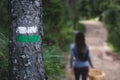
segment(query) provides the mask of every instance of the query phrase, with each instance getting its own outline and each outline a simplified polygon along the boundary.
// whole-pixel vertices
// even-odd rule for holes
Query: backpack
[[[78,57],[80,61],[84,61],[83,62],[88,60],[89,59],[88,50],[87,48],[85,53],[82,53],[78,52],[76,48],[75,47],[74,53],[75,51],[75,56],[77,59]]]

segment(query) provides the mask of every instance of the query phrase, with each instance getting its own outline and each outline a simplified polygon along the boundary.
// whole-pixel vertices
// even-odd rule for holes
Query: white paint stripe
[[[39,30],[38,29],[36,26],[30,27],[25,27],[21,26],[17,28],[16,32],[22,34],[31,33],[35,33]]]

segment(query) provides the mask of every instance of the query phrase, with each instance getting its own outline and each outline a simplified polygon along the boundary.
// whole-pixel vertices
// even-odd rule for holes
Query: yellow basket
[[[89,76],[89,80],[103,80],[104,76],[105,76],[103,71],[99,69],[90,69],[88,76]]]

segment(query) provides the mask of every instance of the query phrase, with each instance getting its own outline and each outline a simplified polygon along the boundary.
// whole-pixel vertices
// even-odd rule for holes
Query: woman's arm
[[[91,58],[89,56],[88,60],[91,67],[94,68],[94,67],[92,63]]]
[[[74,51],[72,45],[70,48],[70,68],[73,68],[73,63]]]
[[[88,61],[91,67],[94,68],[93,64],[92,63],[90,53],[88,48]]]

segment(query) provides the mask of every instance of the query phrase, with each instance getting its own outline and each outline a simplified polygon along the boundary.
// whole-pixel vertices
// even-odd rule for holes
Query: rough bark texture
[[[42,0],[8,0],[10,19],[10,29],[9,36],[10,34],[9,47],[9,80],[46,80],[45,77],[44,67],[43,63],[42,52],[42,39],[43,35],[42,22],[42,9],[41,5]],[[16,36],[20,36],[21,35],[28,36],[33,35],[37,35],[41,38],[40,41],[36,42],[22,42],[16,41]],[[24,27],[30,27],[34,26],[38,28],[38,31],[35,33],[29,33],[23,34],[17,33],[17,28],[21,26]]]

